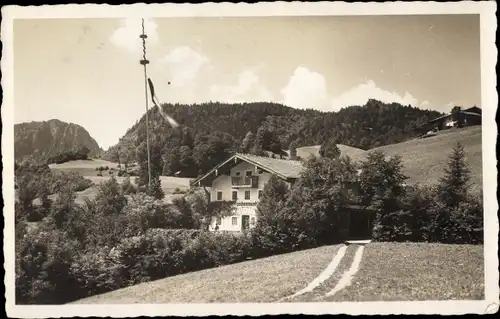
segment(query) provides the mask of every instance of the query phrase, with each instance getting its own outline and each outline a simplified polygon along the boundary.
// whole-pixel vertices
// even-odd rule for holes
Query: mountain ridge
[[[103,151],[97,142],[83,126],[53,118],[53,119],[42,121],[33,121],[14,124],[15,160],[20,161],[30,158],[36,161],[45,161],[51,157],[67,151],[75,151],[85,146],[89,151],[89,156],[94,157],[100,156]]]

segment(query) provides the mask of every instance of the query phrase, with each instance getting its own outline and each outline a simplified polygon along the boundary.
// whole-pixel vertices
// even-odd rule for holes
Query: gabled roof
[[[466,112],[470,112],[475,113],[480,115],[481,113],[482,115],[482,109],[476,106],[475,106],[468,108],[462,111]]]
[[[235,154],[215,167],[207,173],[193,181],[191,184],[195,184],[209,176],[222,167],[227,164],[238,159],[254,165],[262,169],[283,179],[298,179],[303,169],[303,164],[299,161],[266,157],[249,154],[235,153]]]
[[[480,109],[476,107],[475,109],[474,107],[466,110],[460,110],[459,112],[463,114],[474,116],[478,116],[481,117],[480,110]],[[442,119],[447,117],[451,117],[452,115],[451,113],[447,113],[447,114],[441,116],[428,121],[428,123],[431,123]],[[475,110],[478,109],[479,109],[479,111]]]
[[[478,116],[481,117],[481,114],[475,112],[467,111],[461,111],[461,113],[468,115],[474,116]]]

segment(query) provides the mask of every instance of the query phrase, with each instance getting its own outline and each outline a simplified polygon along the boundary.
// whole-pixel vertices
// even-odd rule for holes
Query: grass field
[[[482,245],[458,245],[403,243],[371,243],[366,247],[360,268],[351,285],[347,287],[331,298],[325,298],[324,301],[403,301],[426,300],[476,300],[484,298],[484,261]]]
[[[447,162],[448,157],[458,140],[465,148],[466,159],[471,169],[473,185],[471,189],[472,192],[479,192],[482,188],[482,133],[481,126],[475,126],[461,129],[451,129],[439,132],[436,136],[420,139],[416,139],[401,143],[381,147],[374,149],[384,151],[388,156],[397,155],[402,157],[405,173],[409,178],[409,183],[418,183],[424,185],[430,185],[438,182],[443,175]]]
[[[72,161],[60,164],[52,164],[48,166],[53,170],[58,171],[75,172],[92,181],[95,185],[83,191],[77,193],[76,203],[82,203],[86,197],[90,199],[94,198],[98,190],[98,184],[110,179],[109,171],[103,171],[103,176],[97,176],[98,171],[95,168],[102,166],[107,166],[116,170],[119,164],[99,159],[93,159],[91,160],[82,160]],[[169,202],[178,195],[173,193],[176,188],[182,191],[185,191],[189,189],[189,183],[190,179],[186,178],[182,178],[165,176],[160,177],[161,186],[165,194],[165,201]],[[123,182],[124,177],[117,177],[116,178],[119,183]],[[131,181],[134,182],[135,177],[131,177]],[[56,195],[50,196],[54,199]]]
[[[450,129],[439,132],[436,136],[420,139],[414,139],[406,142],[384,146],[367,151],[343,145],[337,145],[342,153],[350,156],[353,160],[357,161],[364,160],[369,153],[373,151],[378,150],[385,152],[388,156],[398,155],[402,157],[404,168],[404,173],[409,177],[408,183],[412,184],[431,185],[437,183],[444,173],[444,169],[447,163],[447,159],[457,141],[460,141],[465,148],[466,159],[471,169],[473,186],[472,184],[471,191],[478,194],[482,188],[482,141],[481,126],[474,126],[461,129]],[[311,154],[319,157],[319,146],[310,146],[297,149],[297,155],[306,158]]]
[[[90,304],[95,303],[166,303],[193,302],[272,302],[289,295],[302,288],[317,276],[330,261],[340,246],[326,246],[323,247],[270,257],[176,276],[152,282],[145,283],[77,301],[76,303]]]
[[[86,177],[91,177],[93,176],[98,177],[96,168],[100,167],[104,167],[106,166],[111,169],[112,168],[116,170],[118,167],[118,163],[115,163],[100,159],[92,159],[90,160],[82,160],[70,161],[65,163],[57,164],[50,164],[49,167],[54,170],[69,171],[74,172]],[[101,173],[108,175],[110,171],[104,171]]]
[[[395,243],[372,243],[365,246],[359,271],[355,274],[350,285],[341,290],[331,297],[323,297],[337,282],[350,265],[356,245],[349,246],[344,258],[330,278],[311,292],[289,301],[380,301],[423,300],[480,299],[484,298],[484,273],[483,246],[431,244]],[[181,275],[138,285],[81,300],[75,303],[96,304],[125,303],[185,303],[208,302],[275,302],[305,287],[324,270],[339,249],[339,245],[318,248],[225,266]]]
[[[308,159],[311,155],[316,157],[319,156],[320,145],[315,145],[313,146],[309,146],[297,148],[297,156],[298,156],[304,159]],[[353,147],[340,144],[337,145],[342,155],[347,155],[351,157],[352,158],[358,158],[364,155],[366,151],[363,150],[358,148]]]

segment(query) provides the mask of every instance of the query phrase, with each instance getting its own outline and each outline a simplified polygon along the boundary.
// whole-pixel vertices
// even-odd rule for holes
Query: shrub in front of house
[[[77,291],[79,295],[77,299],[83,298],[111,291],[125,287],[128,283],[123,280],[124,266],[114,261],[114,250],[106,246],[97,248],[97,251],[91,250],[76,256],[71,268],[71,272],[74,279],[78,284],[78,289]]]
[[[250,251],[250,242],[247,236],[238,234],[201,232],[197,230],[150,229],[142,235],[126,238],[114,249],[115,262],[123,267],[122,278],[129,285],[159,279],[192,271],[200,270],[238,262],[246,260]]]
[[[16,290],[16,303],[29,304],[55,304],[67,302],[79,297],[76,284],[70,270],[76,245],[63,233],[59,232],[44,224],[32,231],[26,233],[16,244],[15,286]]]
[[[202,232],[198,237],[189,243],[185,250],[186,263],[193,265],[191,271],[198,270],[240,262],[246,260],[251,254],[251,243],[250,238],[247,234],[231,233],[220,233]]]

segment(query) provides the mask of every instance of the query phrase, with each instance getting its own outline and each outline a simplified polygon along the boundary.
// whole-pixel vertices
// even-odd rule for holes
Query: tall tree
[[[23,215],[27,217],[29,221],[32,217],[34,212],[33,201],[36,197],[37,193],[37,189],[34,181],[32,176],[27,174],[22,176],[17,180],[18,188],[18,198],[22,208]]]
[[[121,168],[121,164],[120,159],[121,153],[119,147],[117,147],[113,149],[111,155],[111,160],[118,163],[118,168]]]
[[[235,148],[236,142],[232,136],[226,133],[216,131],[207,135],[203,134],[197,135],[195,142],[195,146],[193,150],[193,158],[197,165],[200,172],[205,172],[230,156],[230,154],[234,152]]]
[[[381,201],[396,201],[404,195],[405,189],[405,183],[408,177],[403,172],[402,160],[399,156],[387,157],[382,151],[375,151],[369,153],[366,160],[361,163],[360,185],[361,189],[361,198],[363,203],[367,205],[381,205]]]
[[[157,199],[163,199],[165,196],[165,194],[162,188],[161,187],[161,183],[160,179],[158,175],[154,175],[152,178],[150,187],[147,188],[147,194]]]
[[[294,141],[292,141],[289,146],[289,152],[291,161],[292,160],[296,160],[297,158],[297,143]]]
[[[471,174],[468,164],[466,163],[465,150],[463,146],[460,142],[457,142],[449,157],[444,177],[440,181],[439,185],[440,195],[443,201],[448,205],[453,207],[457,206],[467,198],[468,192],[470,186]]]
[[[337,141],[335,139],[331,138],[326,141],[326,142],[322,143],[320,148],[319,153],[322,157],[330,158],[331,159],[335,159],[339,158],[341,154],[340,150],[337,145]]]
[[[249,153],[255,143],[255,138],[254,134],[250,131],[245,135],[245,137],[242,142],[240,149],[241,152],[245,153]]]
[[[177,172],[181,169],[179,148],[175,147],[176,148],[171,148],[168,152],[164,154],[163,159],[163,175],[168,176],[174,175]]]

